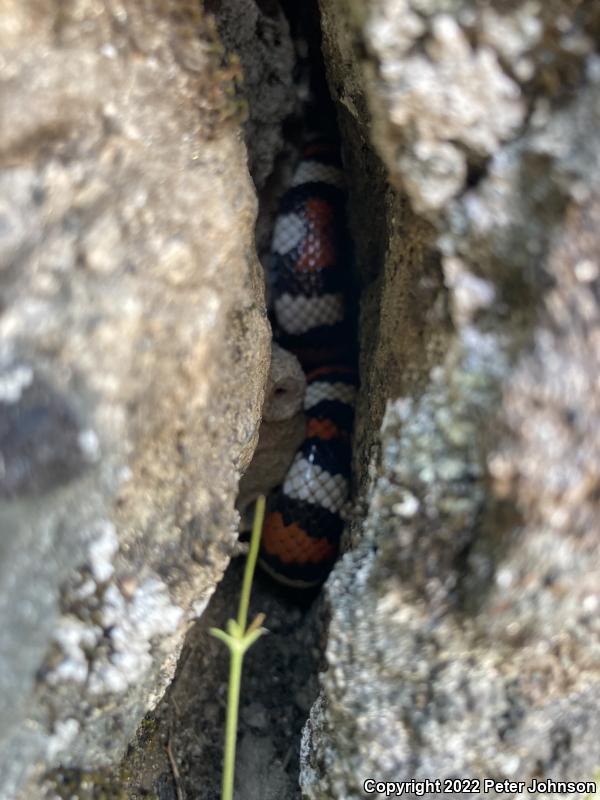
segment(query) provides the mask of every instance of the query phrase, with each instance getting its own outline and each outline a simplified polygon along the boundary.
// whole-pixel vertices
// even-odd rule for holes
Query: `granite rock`
[[[255,448],[270,357],[262,273],[252,244],[257,202],[247,169],[235,64],[227,61],[213,25],[194,2],[40,2],[5,2],[1,17],[0,102],[0,606],[3,623],[0,635],[0,795],[9,799],[32,766],[37,774],[57,765],[87,770],[116,763],[144,713],[154,705],[171,679],[186,629],[205,607],[228,562],[237,536],[236,485]],[[24,794],[37,796],[33,783]]]
[[[583,2],[573,16],[570,3],[479,4],[461,0],[385,0],[375,3],[322,1],[325,51],[355,187],[362,173],[383,175],[373,191],[351,193],[360,277],[364,287],[361,331],[363,363],[356,460],[359,492],[349,549],[336,567],[327,588],[331,617],[321,691],[304,732],[301,782],[304,798],[348,800],[364,796],[363,781],[483,776],[529,781],[530,777],[591,781],[600,765],[594,719],[598,717],[599,637],[598,457],[600,453],[600,411],[596,403],[600,321],[598,215],[600,73],[591,42],[600,22],[596,5]],[[360,225],[366,208],[379,208],[375,231]],[[376,365],[390,363],[389,377]],[[376,410],[361,419],[360,408]]]

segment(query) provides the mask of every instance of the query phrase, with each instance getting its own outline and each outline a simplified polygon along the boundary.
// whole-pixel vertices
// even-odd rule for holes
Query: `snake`
[[[323,138],[316,138],[306,143],[290,184],[282,196],[273,227],[270,278],[275,341],[298,357],[306,378],[306,390],[304,399],[305,437],[280,485],[269,498],[262,535],[259,562],[263,569],[279,582],[300,589],[318,586],[324,582],[338,556],[344,526],[343,509],[349,499],[352,455],[351,442],[357,386],[356,354],[352,307],[352,258],[346,218],[346,182],[337,143]]]

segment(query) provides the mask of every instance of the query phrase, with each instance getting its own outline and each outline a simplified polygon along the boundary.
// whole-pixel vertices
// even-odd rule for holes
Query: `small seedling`
[[[216,628],[211,628],[210,633],[225,643],[230,650],[230,663],[222,786],[221,800],[233,800],[234,772],[242,666],[244,655],[249,648],[267,630],[261,627],[266,616],[260,613],[247,628],[247,620],[251,588],[257,559],[265,509],[265,497],[260,495],[256,504],[249,550],[246,562],[237,619],[229,619],[226,625],[226,631]]]

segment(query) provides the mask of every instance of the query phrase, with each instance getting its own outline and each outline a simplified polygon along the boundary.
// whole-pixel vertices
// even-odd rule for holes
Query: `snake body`
[[[283,196],[275,222],[272,241],[272,295],[277,342],[297,356],[305,372],[307,385],[304,403],[306,436],[277,492],[270,498],[262,538],[260,560],[262,567],[280,582],[296,587],[316,586],[323,582],[337,558],[343,523],[340,513],[349,496],[352,430],[356,389],[355,351],[349,299],[351,282],[349,253],[345,214],[345,183],[338,150],[330,141],[314,141],[306,146],[289,188]]]

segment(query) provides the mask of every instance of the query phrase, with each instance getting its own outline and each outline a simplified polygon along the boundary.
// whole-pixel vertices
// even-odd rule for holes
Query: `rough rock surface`
[[[205,7],[214,13],[218,23],[219,33],[225,47],[239,58],[243,74],[243,93],[248,106],[248,116],[245,127],[249,158],[249,167],[254,181],[258,188],[262,188],[272,172],[274,163],[283,146],[282,122],[297,106],[297,97],[293,82],[295,55],[287,20],[278,2],[260,2],[256,0],[208,0]]]
[[[301,782],[305,798],[347,800],[363,797],[362,781],[481,776],[527,781],[532,777],[590,781],[600,766],[597,720],[600,709],[599,549],[600,409],[597,403],[600,343],[600,195],[600,66],[592,47],[600,22],[597,4],[560,2],[486,5],[460,0],[386,0],[374,2],[322,0],[325,49],[352,171],[362,159],[376,175],[377,159],[368,153],[369,129],[397,191],[354,194],[355,219],[375,217],[368,211],[379,203],[378,237],[355,224],[360,273],[367,292],[362,315],[363,350],[397,369],[364,375],[369,407],[386,408],[379,459],[359,439],[357,459],[365,519],[354,527],[353,548],[338,565],[327,589],[332,615],[321,694],[305,730]],[[399,269],[411,278],[412,305],[390,302],[380,287],[393,286]],[[447,325],[444,297],[437,288],[426,302],[437,260],[443,271],[452,326]],[[398,364],[420,364],[422,375],[398,380]],[[392,308],[408,323],[400,333]]]
[[[239,103],[231,87],[235,71],[226,64],[212,28],[193,2],[36,2],[4,2],[0,23],[0,492],[0,718],[0,796],[10,798],[31,765],[93,768],[116,760],[145,711],[157,701],[171,678],[185,631],[204,608],[226,566],[236,538],[237,514],[234,509],[237,481],[255,447],[269,360],[269,328],[265,317],[262,275],[252,247],[256,205],[239,128]],[[30,784],[24,795],[35,798],[37,790]]]
[[[290,352],[273,343],[272,348],[271,366],[266,391],[258,442],[252,461],[240,481],[237,505],[242,517],[260,494],[267,494],[282,482],[297,450],[305,437],[306,426],[303,408],[306,379],[298,359]]]
[[[301,731],[318,691],[318,665],[322,655],[319,640],[322,623],[319,618],[320,606],[300,606],[275,588],[272,582],[259,572],[254,581],[249,618],[260,612],[266,614],[265,625],[269,632],[247,652],[243,671],[236,767],[236,798],[243,800],[297,800],[299,796],[298,779]],[[184,799],[220,800],[223,737],[227,703],[228,652],[224,645],[209,634],[210,626],[224,627],[228,619],[235,615],[244,566],[242,558],[233,560],[202,618],[191,630],[182,653],[175,680],[153,715],[140,726],[135,747],[130,750],[121,770],[127,800],[143,800],[148,797],[175,798],[177,788]],[[176,782],[166,749],[167,744],[177,771]]]

